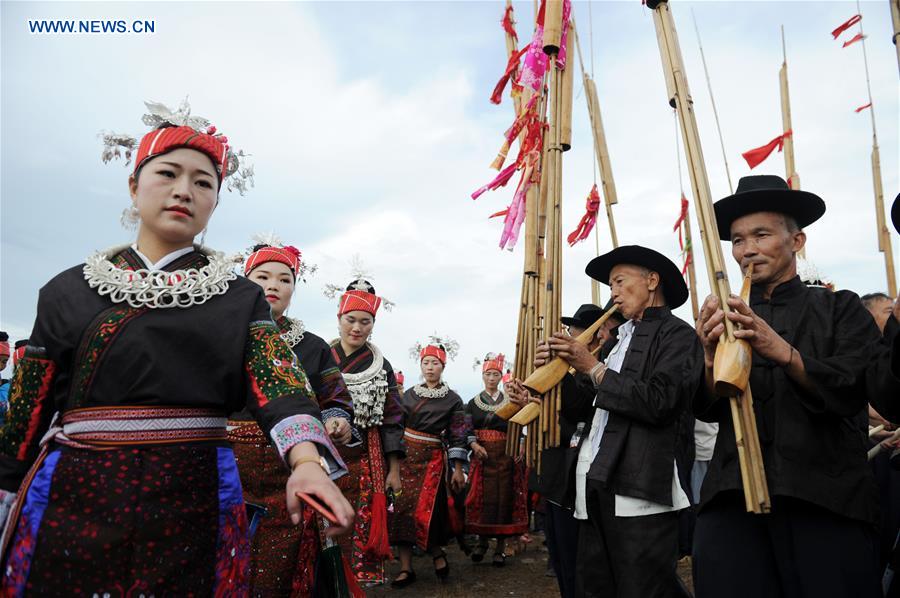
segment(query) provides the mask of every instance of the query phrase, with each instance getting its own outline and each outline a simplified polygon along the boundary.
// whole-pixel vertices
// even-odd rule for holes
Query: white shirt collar
[[[131,247],[144,263],[148,270],[161,270],[166,266],[173,262],[177,259],[189,253],[195,249],[192,245],[175,251],[168,254],[155,263],[152,263],[149,258],[140,252],[135,242]]]

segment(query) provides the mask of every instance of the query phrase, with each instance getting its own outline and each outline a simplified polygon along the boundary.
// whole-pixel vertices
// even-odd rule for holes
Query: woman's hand
[[[324,423],[329,435],[334,442],[339,445],[345,445],[349,443],[352,437],[351,432],[351,427],[349,422],[346,418],[340,417],[326,419]]]
[[[314,461],[306,461],[293,467],[286,485],[286,496],[287,508],[293,524],[298,525],[301,520],[301,502],[296,494],[300,492],[315,496],[335,515],[338,523],[330,526],[326,532],[328,536],[341,535],[350,531],[354,518],[354,511],[335,484],[331,481],[320,464]],[[302,442],[292,448],[288,455],[288,461],[293,464],[303,457],[318,457],[318,450],[313,442]]]
[[[393,490],[395,496],[399,496],[402,491],[402,484],[400,476],[399,469],[392,469],[387,474],[385,482],[385,488]]]
[[[454,493],[460,493],[464,489],[465,485],[465,478],[461,466],[456,466],[452,474],[450,483],[451,489]]]
[[[471,450],[472,449],[474,457],[480,460],[488,460],[488,454],[485,448],[477,442],[473,442],[470,446]]]

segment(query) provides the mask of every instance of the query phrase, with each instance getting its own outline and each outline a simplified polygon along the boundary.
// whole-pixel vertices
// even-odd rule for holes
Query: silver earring
[[[200,247],[205,247],[205,241],[207,233],[207,228],[204,228],[201,234],[200,243]]]
[[[121,226],[127,230],[136,230],[140,221],[140,216],[136,206],[132,205],[131,207],[123,210],[120,219]]]

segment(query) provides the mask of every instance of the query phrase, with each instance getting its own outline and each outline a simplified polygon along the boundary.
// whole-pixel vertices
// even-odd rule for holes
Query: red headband
[[[154,130],[144,135],[139,145],[135,163],[135,174],[150,159],[178,148],[190,148],[201,152],[208,156],[215,166],[220,184],[227,174],[228,154],[227,138],[223,136],[214,136],[215,128],[211,127],[207,129],[208,133],[200,132],[188,126],[174,126]]]
[[[441,365],[446,365],[447,358],[446,351],[437,346],[433,345],[429,345],[420,351],[420,362],[427,356],[431,356],[436,358],[443,364]]]
[[[8,341],[0,341],[0,356],[5,356],[10,357],[10,345]]]
[[[26,345],[21,345],[23,346],[18,347],[13,351],[12,356],[13,366],[15,367],[20,360],[24,357],[26,349]]]
[[[349,312],[356,311],[363,311],[375,316],[382,302],[381,298],[373,294],[364,291],[354,290],[349,290],[342,295],[340,301],[338,315],[339,317]]]
[[[247,276],[257,267],[265,263],[272,262],[278,262],[287,265],[291,270],[295,278],[299,272],[300,268],[302,253],[293,246],[278,247],[268,246],[260,249],[254,252],[247,258],[244,268],[244,275]]]
[[[485,372],[489,370],[496,370],[502,373],[503,371],[505,358],[503,354],[499,354],[493,359],[487,359],[483,362],[483,366],[482,371]]]
[[[399,385],[403,385],[405,378],[402,372],[396,372],[395,374],[396,380]]]

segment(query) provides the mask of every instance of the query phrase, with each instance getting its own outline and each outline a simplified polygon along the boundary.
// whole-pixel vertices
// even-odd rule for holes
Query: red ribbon
[[[569,234],[567,238],[569,245],[572,246],[581,241],[585,240],[593,229],[595,225],[600,203],[600,198],[598,189],[596,183],[592,188],[586,200],[586,210],[575,231]]]
[[[501,23],[505,32],[510,35],[513,39],[518,40],[516,30],[515,32],[513,17],[513,9],[512,4],[506,8],[504,16]]]
[[[857,42],[862,40],[866,37],[861,33],[859,33],[851,39],[843,43],[842,47],[845,48]]]
[[[510,56],[504,73],[496,85],[491,96],[490,101],[495,104],[500,104],[502,100],[502,95],[506,85],[514,75],[518,72],[520,60],[528,49],[528,45],[526,47]]]
[[[471,196],[473,200],[477,199],[480,195],[489,190],[495,190],[500,187],[505,186],[512,177],[517,169],[517,164],[513,163],[500,172],[492,181],[475,191]]]
[[[873,103],[868,103],[855,109],[855,112],[858,113],[866,109],[871,108],[872,104]]]
[[[750,168],[753,169],[766,159],[776,148],[781,152],[786,138],[792,136],[792,130],[788,130],[765,145],[748,151],[743,153],[742,156],[747,162]]]
[[[837,39],[842,33],[857,23],[861,21],[862,18],[860,14],[857,14],[852,17],[832,31],[833,39]]]
[[[686,219],[688,212],[688,201],[682,193],[681,200],[681,209],[679,217],[673,227],[673,232],[677,230],[679,237],[679,246],[683,251],[684,247],[682,229],[681,225]]]
[[[496,212],[488,217],[490,218],[489,219],[507,215],[509,211],[509,208]]]

